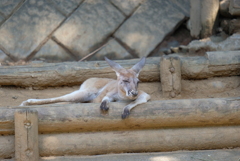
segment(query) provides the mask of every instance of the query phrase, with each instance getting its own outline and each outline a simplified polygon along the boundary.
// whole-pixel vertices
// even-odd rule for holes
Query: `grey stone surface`
[[[239,161],[240,157],[239,152],[240,154],[240,149],[220,149],[218,150],[210,150],[188,151],[183,151],[167,152],[145,153],[136,153],[110,154],[106,155],[90,156],[73,156],[53,157],[44,157],[39,160],[42,161],[80,161],[78,160],[85,161]]]
[[[0,62],[3,61],[8,58],[6,54],[0,49]]]
[[[230,0],[222,0],[221,2],[220,0],[219,12],[221,15],[221,16],[225,17],[229,17],[230,19],[231,15],[229,12],[229,8]]]
[[[229,11],[231,15],[236,16],[240,16],[240,1],[238,0],[230,0]]]
[[[1,15],[0,16],[0,25],[1,23],[5,18]]]
[[[127,53],[129,52],[125,50],[116,40],[112,39],[111,39],[103,49],[102,49],[98,52],[92,57],[91,56],[90,60],[104,60],[105,55],[106,56],[110,59],[114,60],[125,59],[129,59],[133,58],[131,54]]]
[[[179,9],[181,12],[182,10],[182,12],[186,17],[190,17],[190,0],[170,0],[176,5],[176,9]]]
[[[6,16],[8,16],[13,10],[22,0],[1,0],[0,3],[0,12],[4,14]]]
[[[56,28],[65,17],[60,14],[56,9],[48,4],[47,0],[30,0],[25,2],[21,8],[16,12],[1,26],[0,31],[0,45],[4,47],[9,53],[15,56],[20,58],[24,58],[30,54],[52,31]]]
[[[202,25],[201,34],[201,38],[205,38],[210,36],[215,33],[215,31],[214,26],[216,29],[216,24],[214,24],[218,21],[218,17],[219,5],[219,0],[210,0],[212,1],[206,0],[201,0],[201,27]]]
[[[54,63],[64,61],[75,61],[75,59],[70,55],[62,48],[58,45],[52,40],[51,39],[47,41],[32,59],[33,60],[43,60],[43,58],[45,62],[49,62]]]
[[[109,3],[109,1],[103,0],[97,0],[99,1],[91,0],[85,0],[80,6],[64,24],[55,32],[54,36],[62,43],[67,46],[70,50],[81,58],[87,54],[94,49],[96,49],[96,46],[103,41],[111,34],[114,32],[114,31],[125,18],[116,8]]]
[[[145,1],[146,0],[111,0],[112,3],[116,6],[126,15],[127,15],[131,14],[136,7],[141,3]]]
[[[156,0],[148,0],[140,6],[137,10],[120,28],[114,35],[118,38],[132,49],[135,50],[139,57],[146,56],[164,39],[166,35],[170,33],[178,23],[184,19],[184,14],[180,11],[176,9],[171,1],[164,0],[160,1]]]
[[[219,2],[219,0],[210,0],[212,1],[206,0],[193,0],[195,1],[190,1],[191,3],[191,8],[190,25],[191,35],[195,38],[205,38],[211,36],[214,32],[215,31],[214,29],[216,26],[215,22],[216,23],[218,18]]]
[[[54,2],[56,6],[60,9],[61,9],[62,13],[63,11],[65,15],[67,15],[71,12],[76,8],[77,8],[77,6],[84,0],[52,0],[53,4]]]
[[[200,39],[200,33],[202,28],[201,27],[201,20],[200,22],[201,16],[201,0],[196,0],[192,1],[189,2],[191,2],[190,5],[191,6],[190,11],[190,16],[191,14],[190,18],[189,22],[190,22],[189,28],[190,30],[191,36],[198,39],[199,37]]]
[[[230,36],[226,39],[222,41],[212,41],[214,40],[213,38],[215,37],[205,38],[207,39],[197,40],[191,41],[188,45],[189,50],[193,52],[202,50],[213,51],[227,51],[240,50],[240,34],[237,33]]]

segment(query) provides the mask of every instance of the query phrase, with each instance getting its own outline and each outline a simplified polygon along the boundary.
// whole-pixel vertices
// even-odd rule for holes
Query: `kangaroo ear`
[[[133,71],[137,73],[137,77],[138,76],[141,70],[144,66],[146,61],[146,59],[144,56],[140,61],[131,68]]]
[[[105,58],[106,62],[108,63],[111,68],[115,71],[117,76],[121,75],[120,74],[120,70],[125,68],[122,67],[122,66],[109,59],[106,57]]]

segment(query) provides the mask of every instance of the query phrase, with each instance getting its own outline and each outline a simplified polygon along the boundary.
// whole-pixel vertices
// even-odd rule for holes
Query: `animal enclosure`
[[[124,120],[121,119],[122,110],[126,103],[110,103],[110,110],[106,113],[101,113],[99,103],[71,104],[67,103],[20,107],[17,106],[23,101],[29,98],[43,98],[54,97],[71,92],[80,87],[75,85],[80,84],[86,79],[93,77],[116,78],[115,74],[104,61],[71,63],[45,64],[36,64],[22,67],[12,66],[1,68],[0,84],[9,86],[2,86],[3,92],[12,96],[10,101],[1,97],[2,106],[0,110],[0,143],[0,158],[9,158],[16,157],[28,160],[38,157],[73,155],[91,155],[130,152],[149,152],[185,150],[218,149],[240,147],[240,121],[239,117],[240,113],[240,66],[239,51],[229,52],[227,59],[224,53],[208,52],[205,56],[193,57],[186,57],[166,56],[162,58],[148,58],[145,66],[141,72],[139,78],[141,82],[139,88],[150,94],[153,99],[147,103],[135,107],[128,118]],[[130,67],[139,60],[116,61],[124,67]],[[38,144],[32,144],[36,139]],[[13,85],[19,87],[9,87]],[[166,65],[161,66],[162,62]],[[28,147],[21,146],[23,144]]]

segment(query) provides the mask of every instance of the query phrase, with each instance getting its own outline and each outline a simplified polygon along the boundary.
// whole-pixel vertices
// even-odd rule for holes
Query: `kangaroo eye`
[[[128,83],[130,82],[127,80],[123,80],[123,82]]]

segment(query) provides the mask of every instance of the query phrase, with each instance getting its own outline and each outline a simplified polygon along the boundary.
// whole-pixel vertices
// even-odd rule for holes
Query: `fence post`
[[[162,56],[160,62],[160,76],[163,95],[165,97],[170,97],[174,98],[175,97],[181,93],[181,61],[179,57]]]
[[[24,109],[22,110],[16,110],[15,113],[15,160],[18,161],[38,161],[39,157],[38,137],[38,113],[36,110]]]

